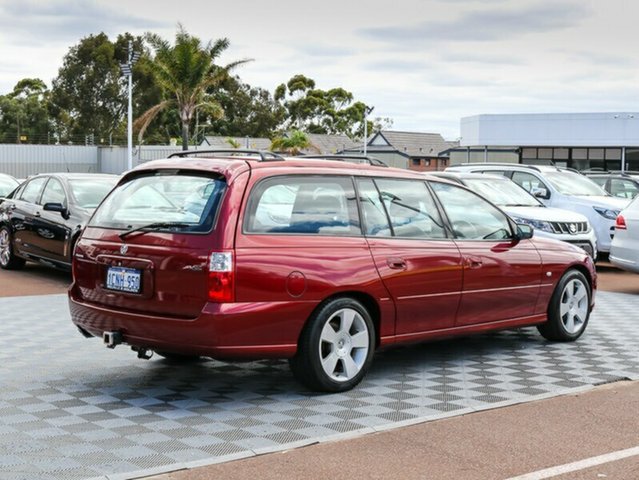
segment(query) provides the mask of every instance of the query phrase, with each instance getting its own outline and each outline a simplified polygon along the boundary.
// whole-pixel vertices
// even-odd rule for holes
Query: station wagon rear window
[[[207,232],[212,228],[221,199],[226,189],[226,183],[223,178],[207,176],[194,172],[172,171],[166,172],[162,171],[136,177],[114,189],[98,209],[92,219],[90,225],[97,227],[129,229],[156,223],[173,224],[165,228],[169,230],[177,229],[181,232]]]

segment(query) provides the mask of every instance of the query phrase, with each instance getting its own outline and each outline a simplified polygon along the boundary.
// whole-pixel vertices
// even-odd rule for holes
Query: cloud
[[[48,42],[74,42],[89,34],[101,32],[116,34],[123,33],[128,30],[143,30],[168,27],[167,23],[154,21],[130,15],[96,3],[91,1],[71,0],[58,0],[44,3],[33,0],[28,0],[20,2],[5,2],[0,8],[0,29],[4,38],[4,43],[11,43],[17,45],[33,46],[37,44],[35,38],[44,39]]]
[[[565,3],[539,4],[516,9],[507,9],[502,6],[469,11],[452,20],[431,20],[411,25],[362,29],[359,33],[364,37],[403,46],[422,48],[426,45],[446,41],[478,41],[482,42],[504,40],[517,36],[535,33],[541,33],[564,29],[577,25],[591,14],[591,9],[580,3]]]
[[[475,53],[466,52],[462,53],[449,53],[442,57],[442,61],[456,63],[475,63],[485,65],[523,65],[525,63],[520,56],[510,56],[497,54],[483,53]]]
[[[298,49],[302,54],[313,57],[330,57],[328,58],[345,57],[350,56],[356,54],[355,50],[347,48],[326,45],[314,44],[307,44],[309,45],[302,46]]]

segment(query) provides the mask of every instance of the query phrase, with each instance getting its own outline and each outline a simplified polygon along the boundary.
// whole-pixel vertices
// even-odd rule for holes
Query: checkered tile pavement
[[[625,378],[639,379],[639,296],[600,292],[587,333],[574,344],[548,343],[531,328],[389,350],[376,356],[372,370],[357,389],[343,394],[320,395],[309,392],[294,381],[284,360],[228,364],[212,360],[181,367],[156,357],[148,361],[140,360],[124,345],[111,352],[97,339],[85,340],[70,323],[65,295],[0,298],[0,480],[123,479],[222,461],[347,436],[563,393]]]

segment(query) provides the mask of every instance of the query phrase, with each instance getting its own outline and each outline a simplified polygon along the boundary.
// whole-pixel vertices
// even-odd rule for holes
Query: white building
[[[639,112],[614,112],[606,113],[526,114],[487,114],[462,118],[460,147],[451,152],[451,165],[465,162],[504,161],[534,164],[547,164],[553,162],[560,166],[566,166],[581,170],[591,168],[611,170],[639,170]]]

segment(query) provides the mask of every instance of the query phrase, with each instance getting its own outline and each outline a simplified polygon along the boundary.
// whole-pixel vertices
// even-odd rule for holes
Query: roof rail
[[[259,156],[261,161],[279,161],[285,159],[281,156],[272,152],[263,150],[245,149],[212,149],[208,150],[187,150],[170,154],[167,158],[172,158],[177,157],[181,158],[189,156],[196,156],[199,154],[226,154],[230,156],[238,155],[253,156]]]
[[[323,159],[341,161],[358,160],[358,162],[352,162],[355,163],[367,163],[373,166],[388,167],[388,164],[381,160],[371,156],[365,155],[336,154],[335,154],[314,154],[310,155],[302,155],[295,158],[316,159]]]

